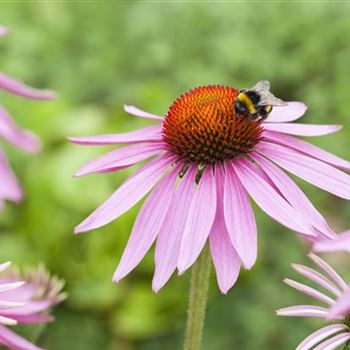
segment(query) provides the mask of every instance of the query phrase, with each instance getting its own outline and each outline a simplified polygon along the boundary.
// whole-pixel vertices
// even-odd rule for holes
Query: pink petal
[[[152,285],[153,290],[157,292],[162,288],[172,275],[176,268],[179,254],[182,236],[191,202],[195,192],[195,168],[193,165],[187,172],[177,188],[165,219],[158,235],[157,240],[155,254],[155,270]]]
[[[341,293],[339,289],[331,282],[325,277],[318,272],[306,266],[297,264],[292,264],[292,266],[298,273],[312,281],[318,284],[333,294],[338,297]]]
[[[258,151],[276,163],[283,168],[316,186],[345,199],[350,199],[350,176],[339,170],[327,164],[299,153],[291,149],[288,149],[280,145],[267,143],[262,140],[257,147]]]
[[[18,321],[18,324],[31,324],[44,323],[51,322],[55,319],[50,315],[46,314],[32,314],[28,315],[24,315],[16,316],[16,320]]]
[[[75,233],[87,231],[103,226],[112,221],[127,211],[141,199],[145,195],[149,192],[172,162],[175,160],[167,155],[163,155],[153,160],[146,164],[125,181],[110,197],[87,218],[75,228]]]
[[[2,36],[7,35],[9,31],[8,30],[6,27],[2,26],[0,26],[0,36]]]
[[[16,316],[18,316],[29,315],[41,312],[46,310],[52,306],[52,302],[49,300],[39,300],[35,301],[31,301],[27,304],[16,308],[6,309],[1,310],[1,314],[8,317],[15,318],[16,320]]]
[[[223,197],[224,203],[224,214],[227,230],[232,243],[237,253],[240,257],[245,268],[250,269],[255,263],[257,256],[257,229],[253,210],[250,203],[248,195],[234,171],[230,162],[227,162],[226,167],[226,172]]]
[[[321,307],[312,305],[295,305],[297,306],[293,306],[285,308],[280,309],[276,311],[277,315],[281,316],[302,317],[308,317],[325,318],[328,312],[329,311],[325,308]]]
[[[164,147],[162,144],[156,143],[142,144],[144,143],[138,143],[133,145],[127,146],[113,150],[99,157],[84,164],[75,174],[75,176],[82,176],[93,173],[102,172],[113,171],[127,167],[144,160],[160,152]]]
[[[350,162],[322,149],[300,139],[287,135],[275,132],[265,131],[263,135],[265,140],[270,142],[277,143],[305,154],[329,164],[346,170],[350,170]]]
[[[318,136],[327,135],[338,131],[343,127],[339,125],[322,125],[308,124],[286,123],[263,123],[263,128],[266,130],[275,131],[280,133],[284,133],[293,135],[304,136]]]
[[[327,340],[321,344],[314,348],[314,350],[333,350],[337,348],[339,346],[347,342],[350,338],[350,333],[348,332],[344,333],[342,333],[331,338]]]
[[[350,309],[350,287],[348,287],[344,292],[337,300],[335,304],[330,308],[328,316],[329,320],[339,316],[342,317],[349,315]]]
[[[215,218],[216,208],[216,191],[215,180],[212,168],[211,167],[207,167],[200,181],[196,192],[192,200],[189,210],[185,226],[180,249],[180,253],[178,263],[178,269],[181,274],[192,265],[198,257],[204,246],[208,237]]]
[[[11,318],[5,317],[0,315],[0,325],[12,326],[17,325],[17,321]]]
[[[232,245],[225,223],[223,209],[224,180],[224,171],[221,166],[216,168],[216,175],[215,173],[217,192],[217,205],[216,216],[209,237],[210,248],[213,262],[216,272],[217,282],[222,293],[226,294],[230,288],[234,285],[238,277],[241,265],[241,262],[239,257]]]
[[[266,120],[266,122],[288,122],[293,121],[298,119],[304,115],[307,109],[307,107],[304,103],[295,101],[287,102],[288,103],[284,106],[277,106],[273,107],[273,109]]]
[[[325,339],[334,334],[340,332],[344,331],[348,328],[343,324],[334,324],[322,328],[316,331],[311,334],[300,343],[296,349],[297,350],[310,350],[310,349],[321,341],[325,340]]]
[[[8,261],[4,263],[1,263],[0,266],[0,272],[2,272],[6,270],[11,264],[11,263],[12,262]]]
[[[113,281],[117,282],[131,271],[143,258],[153,243],[157,236],[167,214],[176,186],[175,182],[180,170],[179,167],[175,167],[169,174],[165,176],[150,194],[144,203],[135,221],[130,237],[119,264],[113,276]]]
[[[104,145],[125,144],[129,144],[141,142],[152,141],[162,141],[162,134],[161,136],[162,126],[160,125],[154,125],[141,129],[125,133],[115,134],[106,134],[93,136],[71,137],[67,138],[70,142],[82,145]]]
[[[311,260],[325,273],[343,290],[347,290],[348,286],[347,285],[344,281],[336,272],[333,268],[322,259],[318,256],[312,253],[308,255]]]
[[[213,227],[209,236],[210,248],[214,266],[216,271],[217,282],[222,293],[225,294],[229,291],[236,282],[239,274],[241,265],[241,261],[238,255],[234,249],[228,235],[228,233],[223,221],[214,222]]]
[[[330,252],[345,251],[349,253],[350,253],[350,231],[347,231],[343,233],[338,235],[335,239],[323,240],[316,242],[313,246],[312,250],[316,252]]]
[[[30,87],[26,85],[22,82],[0,72],[0,89],[3,89],[15,95],[30,99],[47,100],[55,99],[57,97],[56,93],[50,90],[41,90]]]
[[[40,141],[37,136],[32,133],[28,131],[19,129],[14,122],[5,109],[0,106],[0,136],[10,143],[28,152],[35,153],[39,151],[41,147]]]
[[[45,350],[29,342],[25,339],[19,336],[15,333],[7,328],[1,325],[0,326],[0,343],[7,347],[11,349],[18,350]]]
[[[15,202],[21,201],[23,197],[23,193],[21,188],[18,183],[16,177],[7,161],[5,154],[0,150],[0,198],[8,200]]]
[[[283,280],[286,284],[290,286],[315,299],[325,303],[329,305],[333,305],[335,303],[333,299],[332,299],[326,295],[320,292],[315,289],[303,284],[287,278]]]
[[[268,160],[256,153],[252,153],[250,156],[259,164],[271,180],[291,205],[307,220],[326,237],[332,238],[336,237],[335,233],[330,229],[326,221],[313,205],[302,191],[289,176],[288,176],[280,169]]]
[[[33,285],[29,283],[24,283],[23,285],[15,289],[6,291],[1,293],[1,299],[4,300],[10,301],[27,302],[33,299],[36,292],[37,292],[37,288]]]
[[[144,118],[156,120],[162,120],[165,118],[163,117],[146,112],[141,110],[136,107],[130,105],[126,105],[125,103],[124,108],[125,112],[126,112],[132,115]]]
[[[0,293],[5,293],[3,292],[12,291],[14,289],[18,288],[24,285],[27,282],[21,281],[17,282],[15,282],[3,284],[0,284]],[[1,294],[1,299],[3,299],[3,295]]]
[[[256,172],[253,165],[249,161],[241,159],[243,160],[236,161],[234,167],[236,174],[245,188],[260,208],[277,221],[289,228],[297,232],[303,233],[306,235],[314,235],[311,225],[287,202],[262,178]]]

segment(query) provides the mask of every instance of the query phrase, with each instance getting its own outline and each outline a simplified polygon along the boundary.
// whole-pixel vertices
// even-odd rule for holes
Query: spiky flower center
[[[223,86],[203,86],[190,91],[181,96],[171,105],[164,121],[163,134],[164,139],[168,146],[170,151],[180,156],[185,162],[196,163],[203,165],[211,164],[244,155],[250,152],[258,142],[261,136],[262,128],[259,121],[253,119],[248,116],[240,115],[236,114],[234,108],[234,101],[239,92],[234,88]]]

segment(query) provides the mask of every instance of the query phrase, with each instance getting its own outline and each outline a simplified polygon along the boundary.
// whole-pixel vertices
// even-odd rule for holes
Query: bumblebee
[[[266,119],[269,114],[272,110],[273,106],[282,106],[286,104],[285,102],[278,98],[273,95],[270,91],[270,85],[269,81],[261,81],[249,89],[244,89],[240,90],[238,95],[235,99],[234,106],[235,111],[237,115],[248,116],[254,120],[262,120]]]

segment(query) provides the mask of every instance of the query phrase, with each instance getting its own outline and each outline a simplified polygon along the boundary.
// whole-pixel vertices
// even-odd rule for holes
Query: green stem
[[[205,314],[209,287],[210,265],[210,255],[209,248],[206,246],[192,269],[191,280],[190,285],[189,300],[184,345],[183,350],[200,350]]]

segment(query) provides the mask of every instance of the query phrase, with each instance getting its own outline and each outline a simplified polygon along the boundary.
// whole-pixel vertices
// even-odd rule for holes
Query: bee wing
[[[263,92],[265,93],[260,93],[260,96],[261,98],[258,104],[258,106],[272,105],[273,106],[284,106],[287,104],[283,100],[278,98],[268,91]]]
[[[270,82],[266,80],[262,81],[260,81],[257,83],[250,89],[248,90],[252,90],[257,92],[260,93],[268,92],[270,89]]]

